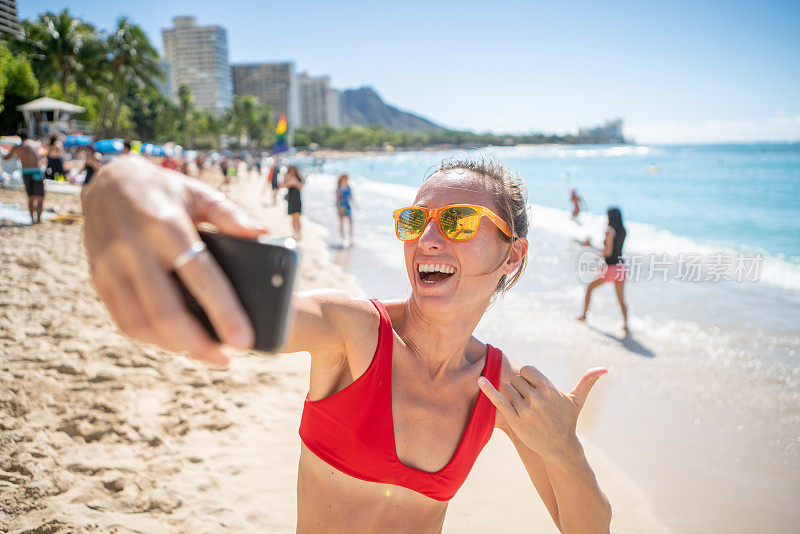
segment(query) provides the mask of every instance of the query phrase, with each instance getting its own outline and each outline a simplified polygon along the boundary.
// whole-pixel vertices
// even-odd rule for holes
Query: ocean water
[[[356,275],[369,296],[400,299],[408,294],[402,245],[394,236],[391,210],[412,203],[418,186],[440,161],[450,158],[491,156],[515,169],[527,182],[532,222],[528,270],[517,286],[488,311],[475,334],[524,362],[538,366],[560,386],[571,386],[586,367],[608,365],[607,386],[613,393],[597,398],[582,430],[639,483],[673,532],[757,532],[768,521],[770,532],[793,532],[800,520],[800,312],[800,145],[665,146],[556,146],[491,148],[471,151],[405,152],[331,160],[316,170],[307,162],[303,213],[328,228],[332,259]],[[578,273],[585,250],[575,241],[590,237],[596,243],[602,240],[608,206],[621,208],[629,235],[623,252],[640,271],[625,287],[633,336],[622,338],[617,302],[610,287],[601,287],[594,295],[588,325],[573,321],[581,308],[585,284]],[[355,201],[355,247],[345,250],[335,247],[339,240],[334,200],[335,175],[349,173]],[[574,186],[588,205],[577,224],[570,219],[569,193]]]
[[[540,238],[547,243],[562,237],[568,240],[591,238],[596,245],[602,240],[608,206],[621,208],[629,234],[624,248],[648,293],[653,290],[658,304],[647,312],[683,318],[699,309],[674,298],[676,285],[689,294],[698,292],[698,285],[724,305],[710,316],[703,309],[696,319],[731,325],[746,321],[752,302],[766,300],[765,312],[754,320],[761,327],[798,331],[800,302],[800,144],[654,147],[642,146],[548,146],[493,148],[472,151],[408,152],[335,160],[323,165],[321,179],[307,188],[308,215],[326,224],[337,221],[332,202],[333,176],[340,172],[349,172],[358,208],[354,218],[364,244],[383,256],[397,244],[393,239],[391,212],[394,208],[411,203],[421,182],[443,159],[490,156],[518,171],[527,184],[532,228],[531,264],[539,267],[533,275],[541,285],[549,283],[560,292],[568,278],[574,281],[580,246],[551,248],[535,241]],[[575,187],[587,205],[577,224],[570,220],[569,191]],[[705,265],[701,273],[685,267],[692,262]],[[728,305],[730,299],[740,304]]]

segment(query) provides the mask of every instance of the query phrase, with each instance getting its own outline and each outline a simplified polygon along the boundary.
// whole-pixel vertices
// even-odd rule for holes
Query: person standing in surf
[[[622,254],[622,249],[626,236],[626,232],[623,222],[621,212],[618,208],[612,207],[607,210],[608,224],[605,234],[603,249],[592,247],[589,237],[584,241],[583,245],[594,248],[603,255],[606,265],[602,274],[587,286],[585,296],[583,313],[577,319],[585,322],[589,307],[592,291],[606,282],[613,282],[623,318],[623,329],[627,336],[629,332],[627,314],[627,308],[624,298],[624,285],[627,277],[627,273]]]
[[[348,183],[349,179],[348,174],[341,174],[338,178],[336,194],[336,205],[339,218],[339,228],[341,241],[344,248],[351,245],[353,238],[352,207],[351,203],[353,202],[352,191]],[[344,225],[346,220],[348,224],[348,237],[345,237]]]
[[[578,216],[581,210],[582,199],[577,193],[576,189],[574,187],[571,191],[571,201],[573,205],[572,220],[577,222]]]

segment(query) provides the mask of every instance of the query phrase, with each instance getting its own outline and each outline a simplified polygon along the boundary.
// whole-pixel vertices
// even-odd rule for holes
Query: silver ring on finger
[[[202,241],[193,242],[188,249],[183,252],[173,261],[172,266],[175,271],[176,271],[182,268],[207,249],[206,244]]]

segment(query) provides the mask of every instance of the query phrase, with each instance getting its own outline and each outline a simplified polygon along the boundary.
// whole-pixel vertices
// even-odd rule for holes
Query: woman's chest
[[[466,382],[437,386],[424,380],[410,376],[404,376],[395,369],[392,381],[392,398],[391,409],[396,451],[399,460],[405,465],[429,472],[436,472],[448,465],[458,449],[464,434],[469,428],[471,417],[479,392],[476,384],[473,391]]]

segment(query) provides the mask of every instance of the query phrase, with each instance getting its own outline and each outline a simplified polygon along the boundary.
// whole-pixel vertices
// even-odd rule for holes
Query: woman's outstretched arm
[[[139,156],[125,156],[101,167],[82,198],[85,216],[85,245],[91,268],[91,275],[99,296],[122,332],[131,337],[174,352],[187,351],[194,357],[220,367],[228,367],[230,356],[222,345],[213,341],[186,309],[170,274],[175,258],[200,239],[195,227],[198,222],[210,222],[227,234],[248,238],[256,237],[267,230],[251,222],[244,212],[206,184],[152,164]],[[345,352],[345,333],[353,331],[345,325],[366,306],[342,292],[325,291],[295,295],[295,317],[288,341],[282,350],[288,352],[306,350],[319,359],[339,364]],[[209,253],[202,253],[179,270],[179,276],[207,313],[224,344],[243,349],[251,348],[254,341],[252,326],[225,275]]]
[[[252,239],[267,231],[248,218],[241,209],[225,199],[221,193],[201,182],[159,167],[136,155],[122,157],[101,167],[82,197],[85,217],[84,240],[94,285],[100,298],[123,333],[139,340],[152,343],[172,352],[187,351],[194,357],[220,367],[227,367],[231,358],[221,344],[214,342],[184,307],[183,300],[170,276],[174,260],[200,239],[195,226],[200,222],[210,222],[226,234]],[[180,269],[178,275],[204,308],[224,344],[243,349],[252,347],[254,340],[253,329],[229,282],[210,254],[202,253]]]
[[[479,386],[497,408],[498,427],[504,430],[512,440],[534,485],[560,531],[566,533],[609,533],[611,510],[609,502],[600,489],[575,432],[578,415],[592,386],[606,370],[599,367],[586,372],[571,393],[563,394],[543,374],[533,367],[525,366],[520,369],[518,374],[507,374],[497,390],[485,379],[479,379]]]

